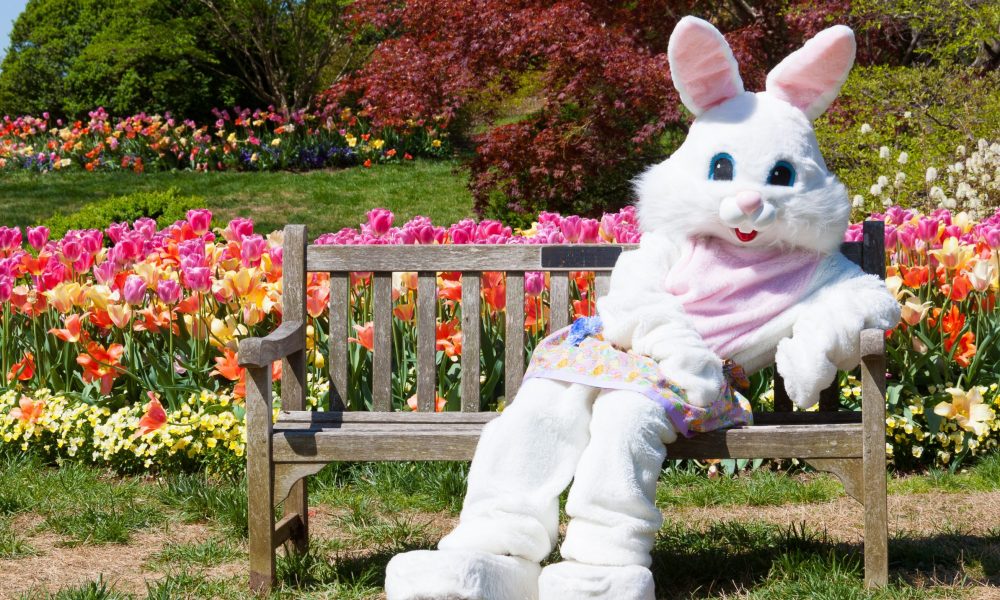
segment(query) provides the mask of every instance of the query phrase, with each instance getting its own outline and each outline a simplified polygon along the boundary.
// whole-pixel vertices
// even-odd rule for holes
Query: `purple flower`
[[[536,297],[540,295],[545,288],[545,276],[544,272],[526,272],[525,277],[524,286],[525,294],[529,296]]]
[[[128,303],[134,305],[138,305],[143,303],[147,286],[146,282],[140,277],[136,275],[129,275],[126,279],[123,288],[124,299]]]
[[[173,279],[163,279],[158,282],[156,292],[160,299],[165,303],[169,305],[177,304],[181,296],[182,289],[179,283]]]

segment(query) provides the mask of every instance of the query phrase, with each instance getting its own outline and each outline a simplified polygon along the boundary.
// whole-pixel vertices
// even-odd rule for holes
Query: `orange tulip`
[[[26,381],[31,379],[35,372],[35,363],[33,353],[27,351],[21,360],[13,364],[7,375],[7,381]]]
[[[65,328],[61,329],[53,328],[48,331],[64,342],[73,343],[78,343],[83,335],[82,330],[82,322],[80,314],[73,314],[64,318]]]
[[[435,412],[443,412],[447,404],[447,400],[440,396],[435,396]],[[407,399],[407,406],[414,412],[419,410],[419,407],[416,394]]]
[[[167,414],[153,391],[149,391],[148,394],[150,401],[147,405],[145,413],[139,422],[139,435],[146,435],[161,428],[167,422]]]
[[[120,361],[125,349],[121,344],[111,344],[106,348],[96,342],[92,341],[87,346],[86,353],[78,355],[76,361],[84,369],[83,380],[87,383],[97,380],[101,382],[101,394],[108,394],[112,387],[114,380],[125,371],[120,366]]]
[[[455,358],[461,355],[462,349],[462,332],[458,330],[458,323],[457,319],[451,319],[453,320],[443,323],[436,324],[436,349],[444,351],[449,358]]]
[[[221,356],[215,358],[216,368],[211,371],[209,375],[216,375],[237,383],[233,391],[234,397],[245,397],[246,393],[245,388],[245,368],[240,366],[238,362],[238,354],[229,348],[223,348]]]
[[[374,347],[374,328],[372,322],[368,322],[363,326],[355,325],[353,326],[357,334],[357,338],[349,338],[349,341],[356,342],[370,351],[373,351]]]
[[[19,402],[19,407],[12,410],[10,415],[26,423],[32,423],[36,422],[41,418],[45,403],[43,400],[33,401],[26,397],[22,397]]]

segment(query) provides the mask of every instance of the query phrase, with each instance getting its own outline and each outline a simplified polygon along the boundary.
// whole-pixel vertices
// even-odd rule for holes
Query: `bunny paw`
[[[803,343],[793,337],[779,342],[775,359],[777,369],[784,379],[785,388],[790,398],[799,407],[804,409],[812,406],[818,402],[821,391],[829,386],[835,379],[837,368],[827,357],[822,349]]]

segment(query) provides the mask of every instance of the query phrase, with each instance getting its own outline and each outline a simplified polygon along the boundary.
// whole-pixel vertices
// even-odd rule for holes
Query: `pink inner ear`
[[[671,75],[684,103],[696,115],[741,93],[743,88],[738,72],[738,67],[724,38],[710,24],[684,19],[677,25],[670,41],[670,55]]]
[[[800,109],[813,119],[823,113],[836,97],[852,66],[855,56],[855,45],[853,33],[848,27],[838,26],[823,31],[805,44],[802,48],[790,55],[771,71],[767,79],[766,88],[768,93],[785,101]]]

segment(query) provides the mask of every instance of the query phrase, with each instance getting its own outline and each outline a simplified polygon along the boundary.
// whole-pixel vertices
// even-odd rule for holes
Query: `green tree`
[[[239,76],[248,89],[260,100],[286,111],[306,107],[324,83],[329,84],[356,64],[358,58],[349,42],[350,30],[343,16],[345,4],[342,0],[198,0],[211,14],[212,26],[206,28],[206,34],[227,50],[238,69]],[[325,73],[328,81],[322,81]]]
[[[14,25],[9,48],[0,73],[0,111],[9,114],[38,114],[46,110],[54,115],[77,117],[98,106],[103,106],[115,115],[145,111],[170,111],[187,116],[205,116],[214,105],[240,102],[247,99],[239,82],[227,73],[233,70],[231,60],[203,34],[208,11],[196,3],[167,3],[160,0],[31,0]]]

